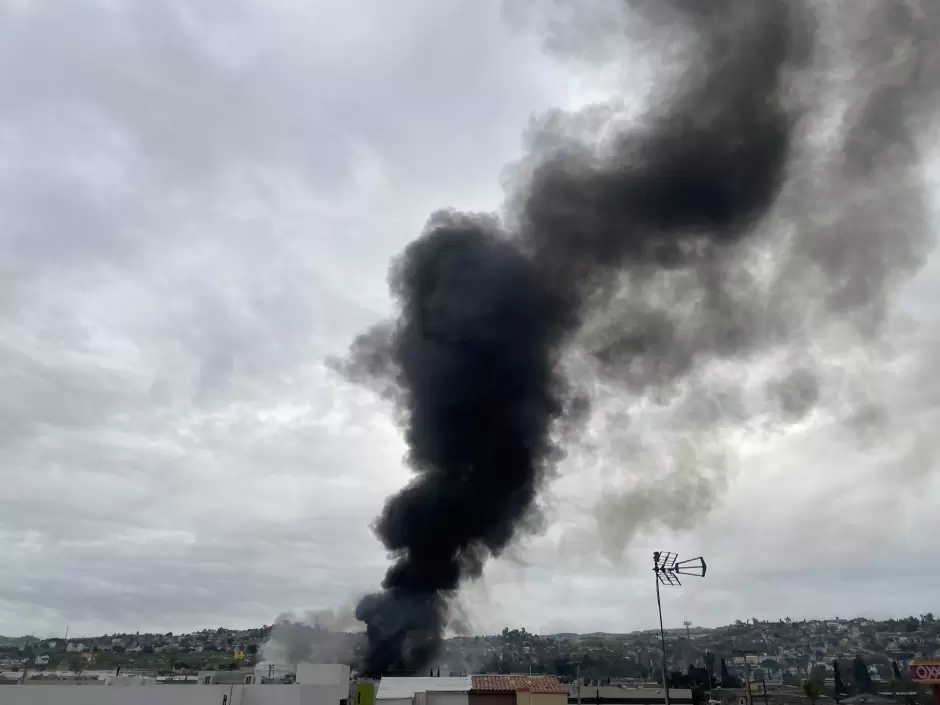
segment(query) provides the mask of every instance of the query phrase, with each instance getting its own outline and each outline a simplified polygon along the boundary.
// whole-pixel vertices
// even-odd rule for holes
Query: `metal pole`
[[[577,691],[577,705],[581,705],[581,685],[580,668],[580,664],[577,664],[576,667]]]
[[[668,676],[666,662],[666,648],[662,612],[661,605],[659,577],[657,573],[656,578],[656,593],[660,627],[662,654],[662,662],[664,694],[664,705],[670,705],[668,682]]]

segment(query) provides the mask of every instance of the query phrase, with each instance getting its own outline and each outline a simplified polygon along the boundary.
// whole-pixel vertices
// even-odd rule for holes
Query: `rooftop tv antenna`
[[[667,586],[681,586],[680,576],[686,576],[705,577],[707,566],[705,560],[701,557],[679,561],[677,553],[661,551],[654,551],[653,556],[653,570],[656,576],[656,594],[661,636],[663,681],[664,691],[664,705],[670,705],[666,656],[665,634],[663,624],[660,591],[660,585]],[[688,632],[689,623],[687,619],[685,623]]]

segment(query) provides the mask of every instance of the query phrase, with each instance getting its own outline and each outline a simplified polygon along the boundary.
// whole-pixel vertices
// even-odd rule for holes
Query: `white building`
[[[469,675],[461,677],[383,677],[380,681],[376,695],[376,705],[436,705],[469,705],[469,692],[473,684]]]
[[[294,684],[256,684],[253,673],[242,674],[245,683],[214,683],[221,672],[205,672],[195,684],[157,683],[155,679],[121,676],[86,682],[80,685],[68,683],[53,684],[49,681],[0,686],[0,701],[5,705],[223,705],[346,705],[349,689],[349,666],[301,664],[298,668],[298,682]],[[317,682],[304,682],[309,678]]]
[[[261,683],[265,680],[281,680],[287,676],[292,675],[296,673],[296,669],[288,665],[269,662],[259,662],[254,667],[257,682]]]

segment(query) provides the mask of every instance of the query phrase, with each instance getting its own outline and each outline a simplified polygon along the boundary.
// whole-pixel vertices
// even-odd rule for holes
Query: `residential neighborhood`
[[[795,621],[786,617],[777,621],[743,620],[717,628],[686,626],[665,632],[666,661],[671,674],[691,674],[697,669],[708,669],[717,680],[732,684],[748,680],[772,687],[795,685],[810,679],[825,687],[834,688],[836,667],[847,684],[864,684],[888,684],[903,680],[907,663],[914,658],[940,657],[940,622],[931,614],[882,621],[862,618]],[[337,633],[318,626],[288,622],[249,629],[210,629],[184,634],[129,633],[67,638],[0,637],[0,672],[17,673],[25,668],[38,673],[59,671],[88,672],[118,668],[164,675],[217,670],[234,670],[261,662],[265,643],[275,644],[289,626],[291,647],[271,652],[286,654],[282,659],[333,660],[355,667],[362,636],[356,633]],[[442,674],[495,673],[538,673],[556,675],[563,681],[598,685],[632,681],[662,681],[662,647],[659,631],[626,633],[543,634],[507,627],[496,635],[451,637],[431,670]]]

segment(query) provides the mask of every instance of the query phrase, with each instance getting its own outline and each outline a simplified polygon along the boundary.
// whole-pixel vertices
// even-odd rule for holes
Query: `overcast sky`
[[[548,56],[526,26],[507,22],[496,0],[306,2],[302,0],[228,0],[224,3],[102,0],[0,0],[0,504],[0,634],[84,634],[260,625],[282,612],[344,607],[378,583],[388,562],[368,526],[386,496],[407,481],[403,446],[388,407],[338,378],[323,361],[343,351],[357,332],[390,312],[385,276],[389,259],[419,232],[429,211],[441,206],[489,210],[500,206],[502,165],[519,155],[521,132],[531,117],[553,106],[575,107],[625,84],[642,92],[643,62],[598,69]],[[550,517],[581,527],[527,540],[467,594],[473,625],[479,632],[522,625],[531,630],[627,630],[651,628],[656,620],[648,553],[657,546],[709,558],[709,576],[665,597],[666,623],[714,625],[745,618],[912,614],[936,609],[940,585],[940,485],[933,470],[934,446],[921,436],[894,439],[891,452],[862,449],[823,423],[776,439],[745,438],[733,452],[720,502],[691,532],[655,528],[637,537],[617,560],[591,540],[592,506],[607,493],[605,475],[579,475],[577,462],[568,462],[551,490]],[[917,361],[930,358],[940,280],[930,264],[900,303],[921,325],[908,335]],[[912,385],[903,368],[888,390]],[[610,466],[629,468],[630,457],[610,457]],[[895,462],[897,453],[921,462]]]

